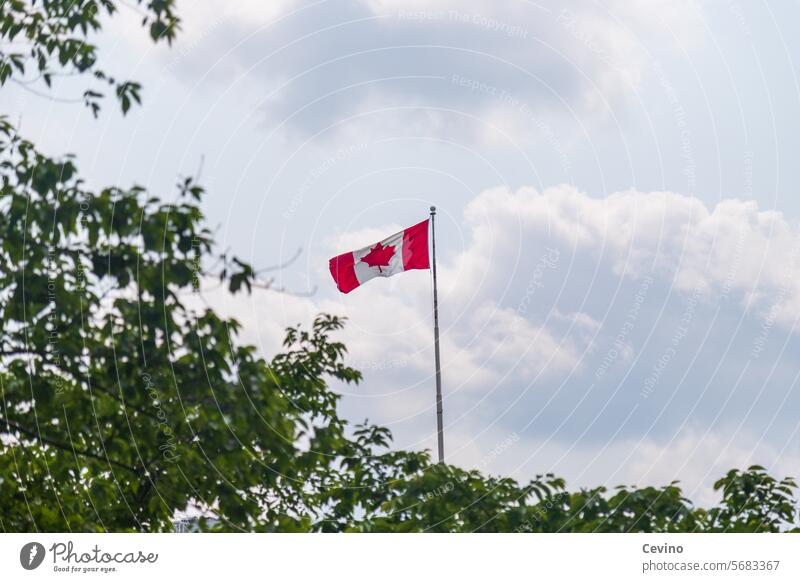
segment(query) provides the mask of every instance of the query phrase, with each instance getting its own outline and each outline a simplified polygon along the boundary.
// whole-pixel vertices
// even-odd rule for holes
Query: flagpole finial
[[[434,206],[430,206],[430,210],[431,214],[435,214],[436,212],[436,207]]]

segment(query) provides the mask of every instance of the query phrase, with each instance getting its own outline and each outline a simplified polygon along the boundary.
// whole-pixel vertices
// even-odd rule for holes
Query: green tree
[[[663,487],[618,487],[610,493],[604,487],[568,492],[564,480],[551,474],[541,475],[524,485],[507,478],[496,478],[450,466],[426,464],[417,471],[389,484],[380,491],[385,499],[378,513],[369,515],[355,524],[354,531],[459,532],[548,532],[605,533],[646,532],[764,532],[797,531],[798,513],[795,492],[798,486],[789,478],[777,482],[761,466],[753,466],[745,471],[732,470],[714,486],[722,495],[721,504],[709,510],[696,507],[684,497],[676,482]]]
[[[324,374],[348,383],[360,376],[340,362],[345,347],[328,339],[327,333],[342,325],[335,317],[320,317],[311,331],[291,330],[286,352],[270,364],[254,356],[254,348],[235,345],[238,322],[222,319],[210,309],[195,311],[185,305],[197,267],[212,248],[208,230],[201,226],[202,214],[194,202],[202,191],[188,180],[181,185],[178,203],[163,203],[136,188],[84,191],[72,161],[48,159],[3,122],[0,126],[3,181],[0,220],[4,248],[0,260],[0,313],[3,321],[1,382],[4,446],[1,458],[3,526],[8,529],[169,529],[174,512],[193,500],[217,509],[231,528],[308,528],[308,517],[300,511],[312,482],[325,482],[340,449],[358,455],[360,444],[344,439],[344,423],[335,416],[336,395],[321,388]],[[249,267],[239,262],[240,268],[224,275],[231,288],[241,287],[253,277]]]
[[[204,191],[190,180],[180,181],[174,203],[163,202],[137,186],[90,191],[85,188],[72,158],[51,159],[18,134],[6,119],[0,119],[0,232],[0,314],[3,332],[0,342],[0,426],[3,448],[0,457],[0,527],[6,530],[169,530],[174,512],[196,503],[221,519],[218,528],[304,530],[325,519],[340,520],[360,502],[350,489],[331,495],[339,484],[366,481],[374,470],[370,463],[352,463],[374,442],[385,442],[385,431],[366,426],[351,438],[345,437],[346,423],[336,416],[336,395],[325,388],[325,375],[347,383],[359,379],[359,374],[341,363],[344,347],[327,336],[342,324],[334,317],[319,317],[310,331],[290,329],[285,352],[269,363],[255,356],[253,347],[236,345],[237,322],[220,318],[212,309],[192,310],[186,304],[214,248],[198,204]],[[101,27],[100,11],[114,16],[117,2],[42,1],[0,3],[0,31],[11,47],[0,54],[1,83],[17,82],[33,69],[47,86],[57,74],[85,75],[92,86],[85,93],[87,105],[97,115],[102,95],[93,87],[99,81],[112,84],[123,113],[139,98],[139,85],[132,81],[118,82],[97,67],[92,35]],[[170,0],[140,2],[151,38],[171,41],[178,25]],[[233,292],[251,288],[254,271],[245,262],[223,258],[222,278]],[[330,513],[315,506],[324,489]]]
[[[333,316],[320,315],[310,328],[289,328],[282,352],[268,361],[237,341],[238,323],[209,310],[190,307],[199,278],[213,275],[204,268],[216,261],[224,265],[218,275],[233,294],[251,290],[255,273],[247,263],[218,254],[199,206],[204,190],[190,179],[179,181],[173,202],[165,202],[137,186],[86,190],[73,157],[49,158],[21,136],[5,118],[0,118],[0,324],[0,529],[4,531],[170,531],[174,514],[194,505],[216,521],[199,520],[199,528],[238,531],[776,531],[790,529],[798,522],[793,480],[776,481],[760,467],[731,472],[716,484],[722,495],[721,506],[708,510],[693,507],[677,486],[567,491],[564,480],[545,474],[526,483],[432,463],[427,453],[391,450],[389,430],[369,424],[351,426],[337,414],[338,397],[329,382],[357,383],[362,376],[345,364],[346,347],[332,337],[344,322]],[[101,24],[100,12],[113,17],[117,3],[110,0],[8,1],[0,2],[0,82],[49,83],[58,74],[84,75],[88,84],[83,100],[97,116],[103,97],[96,84],[109,84],[123,112],[140,99],[140,86],[132,81],[118,81],[96,67],[96,49],[91,41]],[[139,1],[152,39],[172,41],[179,26],[171,0]]]

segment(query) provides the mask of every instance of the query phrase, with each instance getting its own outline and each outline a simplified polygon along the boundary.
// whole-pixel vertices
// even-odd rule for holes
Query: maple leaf
[[[371,248],[369,253],[362,257],[361,261],[366,263],[371,267],[377,266],[380,272],[382,272],[381,266],[388,266],[391,258],[395,252],[395,246],[383,246],[379,241],[375,246]]]

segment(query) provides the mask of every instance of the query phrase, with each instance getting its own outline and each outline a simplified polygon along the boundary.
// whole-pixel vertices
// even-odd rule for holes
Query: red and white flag
[[[388,277],[406,271],[417,269],[429,269],[428,233],[429,219],[385,239],[373,245],[332,258],[329,263],[330,271],[339,291],[347,293],[374,277]]]

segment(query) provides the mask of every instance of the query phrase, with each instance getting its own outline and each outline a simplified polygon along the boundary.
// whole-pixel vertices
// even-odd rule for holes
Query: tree
[[[180,181],[175,203],[162,202],[139,187],[85,190],[73,158],[48,158],[18,134],[8,121],[0,118],[0,231],[0,316],[2,323],[0,382],[3,448],[0,458],[1,527],[6,530],[168,530],[175,511],[196,503],[221,518],[220,527],[231,529],[308,529],[315,514],[308,504],[324,485],[348,480],[338,469],[343,455],[359,455],[372,439],[383,439],[383,431],[364,431],[351,441],[344,437],[345,423],[335,416],[335,394],[321,388],[324,373],[348,383],[360,375],[340,362],[345,347],[327,338],[342,323],[334,317],[319,317],[311,331],[291,330],[286,352],[270,363],[254,356],[254,348],[235,345],[238,322],[222,319],[212,310],[193,311],[185,303],[214,247],[198,204],[204,191],[190,180]],[[113,16],[116,2],[61,2],[5,2],[0,5],[3,38],[12,41],[21,34],[29,45],[25,54],[11,50],[1,54],[4,84],[35,68],[47,85],[59,70],[114,82],[95,66],[96,54],[89,35],[100,28],[98,8]],[[153,39],[172,39],[178,23],[169,0],[140,1],[146,11],[145,22]],[[233,293],[252,287],[254,271],[246,262],[227,259],[221,276]],[[125,81],[114,91],[124,113],[139,98],[137,83]],[[96,115],[100,110],[100,93],[87,88],[88,104]],[[360,466],[351,471],[353,480],[367,471]]]
[[[218,254],[199,205],[204,191],[190,179],[180,180],[174,202],[165,202],[136,186],[86,190],[73,157],[47,157],[0,117],[0,324],[0,508],[0,529],[7,531],[170,531],[175,513],[196,505],[202,512],[198,527],[219,530],[274,531],[772,531],[792,528],[797,518],[793,480],[776,481],[759,467],[731,472],[716,485],[722,493],[722,506],[708,510],[694,508],[675,484],[660,488],[621,488],[610,495],[603,487],[569,493],[562,479],[544,474],[526,484],[431,462],[428,453],[391,450],[389,430],[366,423],[352,427],[337,414],[338,395],[329,387],[330,381],[357,383],[362,375],[345,364],[346,347],[332,337],[344,324],[338,317],[320,315],[309,330],[300,326],[288,329],[283,351],[268,361],[237,341],[238,323],[208,309],[193,309],[188,300],[210,263],[222,258],[221,278],[232,293],[251,291],[255,271],[245,262]],[[0,54],[0,85],[36,70],[46,86],[58,72],[86,75],[91,83],[111,83],[123,113],[140,98],[136,82],[119,82],[97,68],[91,34],[100,28],[99,10],[115,15],[116,1],[11,1],[0,3],[0,34],[12,44]],[[171,0],[140,1],[151,38],[172,40],[179,25]],[[94,114],[99,114],[102,95],[91,86],[83,96]],[[22,34],[27,48],[16,50],[12,43]]]
[[[174,511],[185,507],[190,499],[216,508],[232,528],[301,527],[298,511],[309,483],[322,477],[328,461],[316,452],[334,453],[343,445],[342,426],[333,415],[335,395],[317,389],[322,373],[350,382],[359,375],[339,362],[344,346],[327,340],[326,332],[341,325],[334,317],[318,318],[312,333],[296,331],[289,343],[295,347],[270,365],[255,356],[253,348],[234,345],[237,322],[222,319],[210,309],[195,313],[184,304],[194,273],[212,247],[196,203],[202,191],[190,182],[182,182],[179,203],[167,204],[148,196],[139,188],[108,188],[96,194],[83,189],[72,161],[47,159],[4,123],[0,125],[3,180],[1,226],[3,237],[0,276],[3,369],[0,379],[3,430],[7,435],[2,457],[4,527],[8,529],[169,529]],[[243,276],[239,271],[225,275],[231,287]],[[325,430],[311,431],[312,421],[325,422]],[[306,437],[315,452],[300,448]]]
[[[790,478],[777,483],[761,466],[752,466],[746,471],[734,470],[714,485],[722,494],[722,504],[710,510],[694,507],[675,482],[663,487],[618,487],[611,495],[604,487],[568,492],[564,480],[550,474],[540,475],[523,486],[511,479],[490,477],[450,466],[427,464],[412,475],[407,475],[384,489],[385,500],[379,513],[369,515],[354,526],[354,531],[457,532],[572,532],[581,533],[604,532],[728,532],[737,531],[760,532],[797,531],[797,503],[794,497],[796,486]]]

